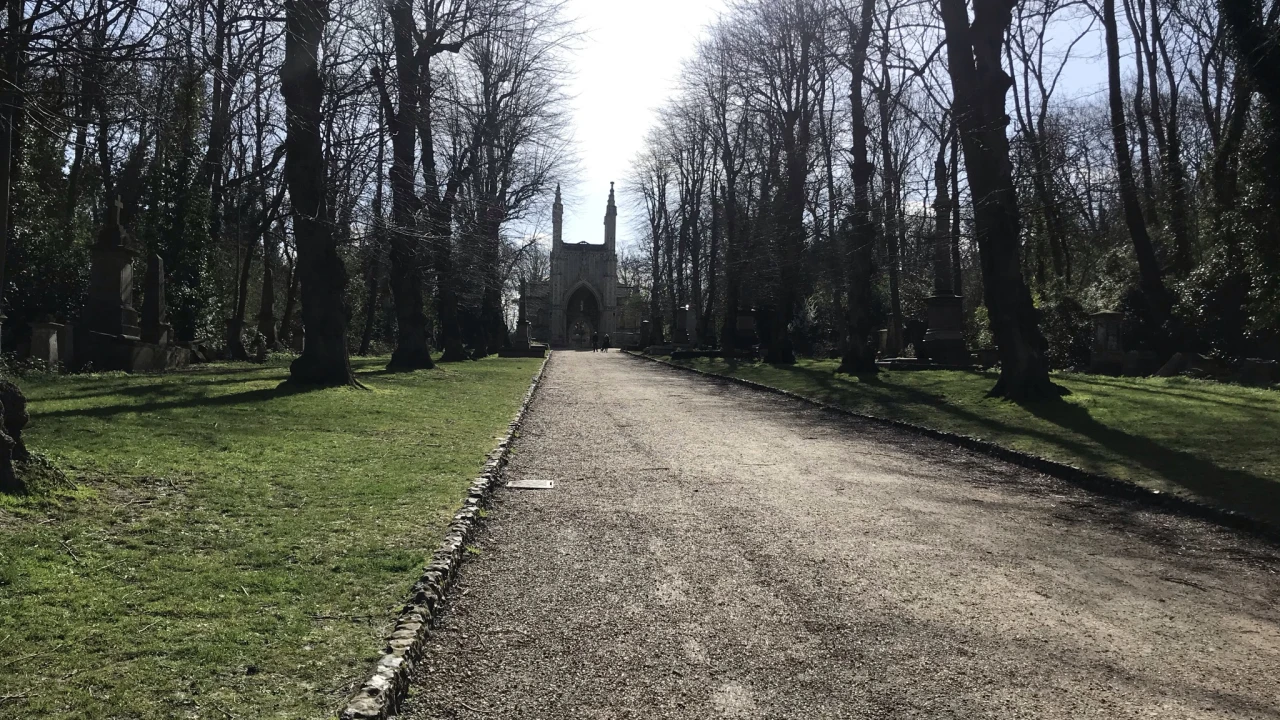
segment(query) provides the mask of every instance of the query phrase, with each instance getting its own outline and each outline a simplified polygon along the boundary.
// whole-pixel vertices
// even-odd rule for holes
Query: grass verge
[[[385,360],[356,360],[357,375],[368,391],[345,388],[296,392],[277,387],[287,374],[286,366],[215,365],[171,375],[35,377],[22,381],[32,414],[27,443],[80,481],[75,489],[0,498],[0,716],[55,718],[309,718],[331,716],[371,670],[388,626],[465,492],[517,409],[540,360],[490,359],[404,375],[379,371]]]
[[[1055,374],[1054,381],[1072,391],[1063,401],[1021,404],[984,397],[996,381],[996,373],[956,371],[900,371],[860,377],[835,374],[836,361],[802,360],[792,367],[695,358],[674,363],[709,372],[745,379],[871,415],[980,438],[1007,447],[1164,492],[1170,492],[1249,515],[1280,528],[1280,392],[1184,378],[1119,378],[1078,374]]]

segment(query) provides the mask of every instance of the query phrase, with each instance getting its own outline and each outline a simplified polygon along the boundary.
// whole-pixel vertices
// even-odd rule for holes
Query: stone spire
[[[615,202],[614,183],[611,182],[605,218],[605,246],[612,250],[616,245],[616,224],[617,210]]]
[[[553,207],[553,247],[562,243],[563,207],[561,197],[561,191],[559,183],[557,183]]]

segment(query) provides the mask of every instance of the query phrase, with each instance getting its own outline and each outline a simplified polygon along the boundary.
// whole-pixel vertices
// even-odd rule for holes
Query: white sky
[[[673,94],[683,61],[692,56],[697,39],[723,6],[723,0],[567,0],[566,13],[584,34],[573,60],[577,76],[568,90],[572,97],[575,134],[580,161],[578,177],[564,179],[564,241],[603,243],[603,219],[610,181],[616,182],[621,191],[632,161],[641,148],[646,134],[655,123],[657,109]],[[620,247],[633,244],[636,226],[632,202],[619,191],[618,243]]]

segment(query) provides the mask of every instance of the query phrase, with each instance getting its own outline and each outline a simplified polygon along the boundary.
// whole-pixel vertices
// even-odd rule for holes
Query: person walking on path
[[[603,337],[601,348],[603,352],[608,352],[611,346],[611,340],[609,335],[605,334]]]
[[[592,347],[592,351],[595,352],[600,349],[600,340],[598,332],[593,331],[591,337]]]

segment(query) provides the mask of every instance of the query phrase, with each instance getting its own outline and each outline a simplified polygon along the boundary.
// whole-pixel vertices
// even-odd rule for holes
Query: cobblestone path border
[[[383,652],[372,675],[350,699],[339,716],[342,720],[384,720],[397,712],[411,685],[415,666],[420,659],[435,616],[440,612],[446,596],[466,555],[465,544],[475,534],[481,519],[481,508],[487,503],[507,463],[512,445],[553,353],[548,353],[533,379],[515,416],[509,424],[505,436],[488,456],[481,474],[471,483],[461,509],[455,515],[441,543],[420,578],[412,587],[409,598],[386,641]]]

